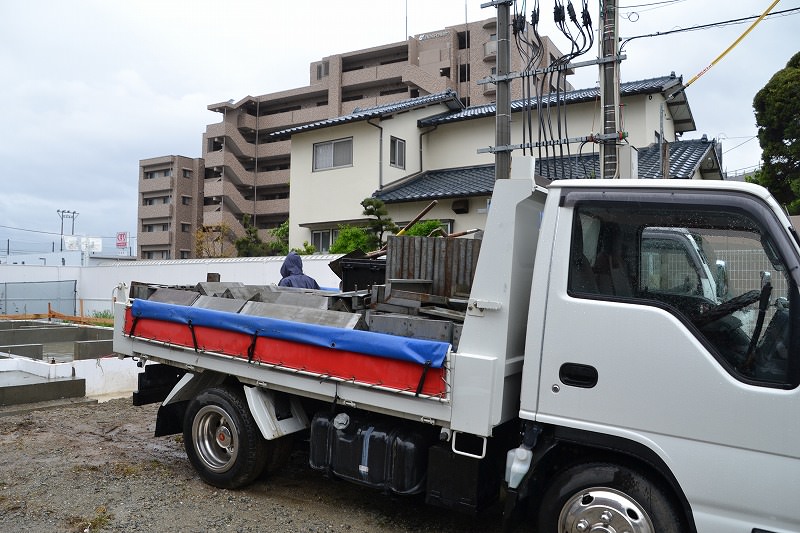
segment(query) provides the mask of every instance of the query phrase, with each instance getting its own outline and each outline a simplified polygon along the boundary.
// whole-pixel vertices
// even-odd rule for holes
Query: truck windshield
[[[791,350],[792,308],[797,312],[797,287],[766,232],[757,221],[738,210],[727,211],[723,208],[694,209],[690,212],[672,208],[639,206],[635,213],[628,207],[587,202],[576,205],[569,293],[577,297],[629,299],[665,308],[690,324],[723,365],[740,380],[788,385],[796,380],[794,368],[797,362],[790,360],[790,353],[799,354],[797,349]]]

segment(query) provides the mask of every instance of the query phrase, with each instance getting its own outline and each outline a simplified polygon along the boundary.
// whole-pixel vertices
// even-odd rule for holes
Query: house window
[[[353,149],[352,138],[346,138],[337,140],[314,144],[313,150],[313,171],[324,170],[352,166],[353,156]]]
[[[317,253],[328,253],[331,245],[335,241],[338,236],[338,229],[328,229],[326,230],[322,230],[312,231],[312,238],[311,242]]]
[[[401,139],[392,136],[390,139],[390,165],[398,168],[405,169],[405,141]]]

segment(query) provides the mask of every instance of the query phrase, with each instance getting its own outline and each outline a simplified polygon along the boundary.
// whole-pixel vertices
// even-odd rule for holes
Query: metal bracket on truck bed
[[[501,303],[496,301],[470,298],[468,302],[467,309],[467,314],[475,316],[484,316],[484,311],[489,310],[499,310],[501,307]]]

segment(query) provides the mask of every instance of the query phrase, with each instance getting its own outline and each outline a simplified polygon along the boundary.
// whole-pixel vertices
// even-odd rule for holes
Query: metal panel
[[[367,320],[370,331],[385,333],[400,336],[436,340],[450,343],[452,339],[452,331],[453,325],[450,321],[426,319],[407,315],[382,314],[370,313]]]
[[[0,283],[0,314],[42,314],[48,312],[48,304],[53,311],[68,315],[76,315],[76,294],[77,280],[65,280],[63,281],[31,282],[18,282]]]

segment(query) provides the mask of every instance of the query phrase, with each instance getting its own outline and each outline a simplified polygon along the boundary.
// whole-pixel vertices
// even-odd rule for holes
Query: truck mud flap
[[[144,366],[144,371],[138,374],[138,389],[133,392],[133,405],[140,406],[164,401],[174,386],[178,383],[186,371],[172,366],[160,364],[149,364]]]

